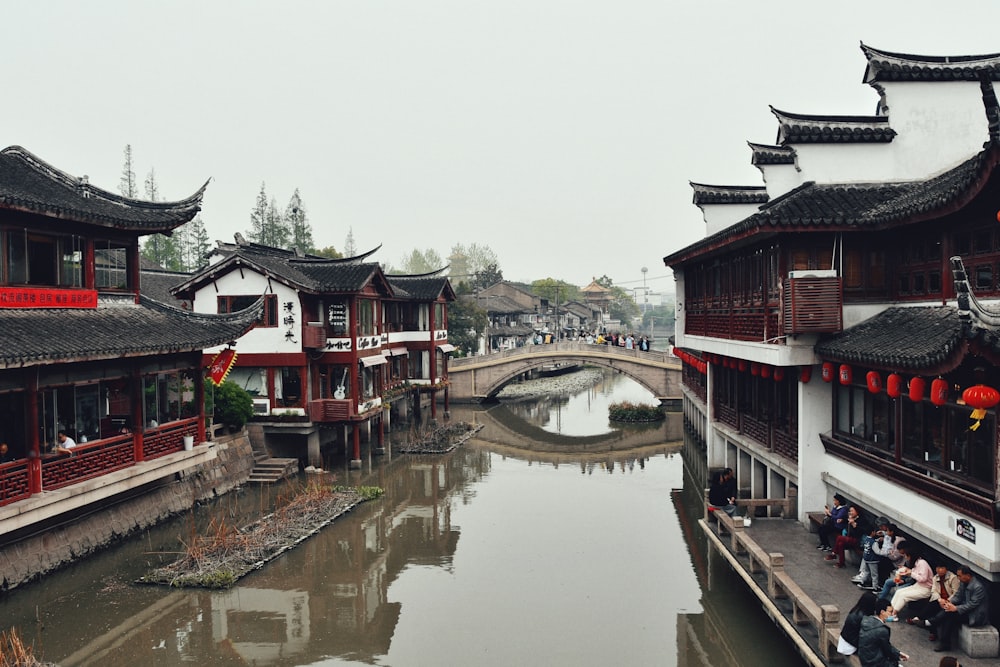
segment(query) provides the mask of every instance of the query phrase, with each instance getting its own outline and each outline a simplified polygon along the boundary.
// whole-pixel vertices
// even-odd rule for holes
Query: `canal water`
[[[0,598],[4,628],[15,627],[39,657],[66,667],[89,665],[112,667],[193,665],[575,665],[785,666],[803,662],[727,566],[709,553],[699,527],[703,465],[698,443],[685,439],[680,414],[671,414],[664,424],[619,428],[606,422],[608,403],[623,400],[652,403],[652,395],[623,376],[599,371],[584,382],[586,371],[552,379],[542,396],[514,396],[488,408],[453,406],[451,418],[483,424],[475,438],[445,455],[392,455],[393,433],[388,437],[390,453],[365,460],[361,470],[349,471],[343,461],[330,462],[334,484],[375,484],[386,490],[383,498],[363,504],[315,536],[225,591],[174,590],[132,583],[155,565],[173,560],[180,543],[213,522],[241,526],[304,483],[246,488]]]

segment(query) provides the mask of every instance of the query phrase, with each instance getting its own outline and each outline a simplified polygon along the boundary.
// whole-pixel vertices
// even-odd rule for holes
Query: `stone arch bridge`
[[[630,350],[619,347],[573,342],[562,342],[551,344],[531,345],[486,355],[449,360],[448,375],[450,381],[449,400],[455,402],[481,402],[492,398],[509,382],[529,372],[575,362],[612,369],[634,380],[654,394],[661,404],[679,408],[681,401],[681,361],[667,352]]]

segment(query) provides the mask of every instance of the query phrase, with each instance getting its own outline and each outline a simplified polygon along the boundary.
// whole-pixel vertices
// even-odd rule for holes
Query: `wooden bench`
[[[839,628],[839,608],[834,605],[819,605],[809,597],[785,571],[782,570],[774,574],[776,589],[792,603],[792,621],[798,625],[811,625],[817,632],[819,653],[827,662],[831,656],[830,645],[831,647],[829,628]],[[835,649],[836,639],[833,643]]]

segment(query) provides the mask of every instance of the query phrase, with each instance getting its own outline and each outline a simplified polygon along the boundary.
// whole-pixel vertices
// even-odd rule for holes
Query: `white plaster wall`
[[[826,457],[824,478],[827,488],[840,490],[851,501],[855,501],[875,512],[888,517],[901,527],[904,533],[918,536],[920,540],[947,554],[958,561],[966,561],[986,577],[1000,566],[994,559],[1000,548],[1000,535],[985,525],[956,513],[923,496],[897,486],[864,469],[833,457]],[[959,517],[969,519],[976,531],[976,544],[956,536],[956,521]]]
[[[988,127],[979,82],[895,82],[883,84],[890,125],[898,134],[892,142],[894,157],[893,170],[894,180],[923,178],[937,174],[960,163],[981,150],[988,137]]]
[[[260,295],[266,292],[276,294],[278,301],[278,326],[271,328],[256,327],[240,338],[237,347],[238,353],[293,353],[302,351],[301,331],[302,315],[298,293],[284,285],[274,281],[270,281],[264,276],[244,267],[242,273],[238,270],[231,271],[204,286],[196,293],[193,305],[193,311],[201,313],[217,313],[217,296]],[[284,304],[290,301],[294,304],[291,313],[295,320],[293,327],[295,342],[287,341],[284,336],[288,328],[281,322],[288,313],[284,308]],[[224,346],[204,350],[207,354],[215,352]]]
[[[770,201],[775,199],[800,186],[803,182],[803,175],[796,165],[763,165],[759,167]]]
[[[819,433],[830,432],[832,423],[832,383],[826,383],[821,380],[818,366],[813,368],[811,380],[807,383],[798,382],[799,409],[798,440],[798,505],[799,521],[806,522],[806,512],[820,510],[828,503],[832,492],[827,490],[822,477],[827,467],[827,456],[819,437]]]
[[[796,144],[796,150],[802,181],[814,181],[818,183],[865,183],[890,180],[903,180],[893,174],[895,161],[891,143],[865,143],[861,144]]]
[[[700,206],[706,225],[706,237],[714,234],[756,213],[759,209],[759,205],[755,204],[706,204]]]

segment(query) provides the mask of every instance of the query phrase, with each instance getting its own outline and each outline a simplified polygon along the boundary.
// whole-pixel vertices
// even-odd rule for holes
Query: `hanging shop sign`
[[[233,348],[228,348],[218,353],[213,359],[209,367],[209,378],[212,383],[217,386],[221,385],[225,380],[231,369],[235,364],[237,353]]]

